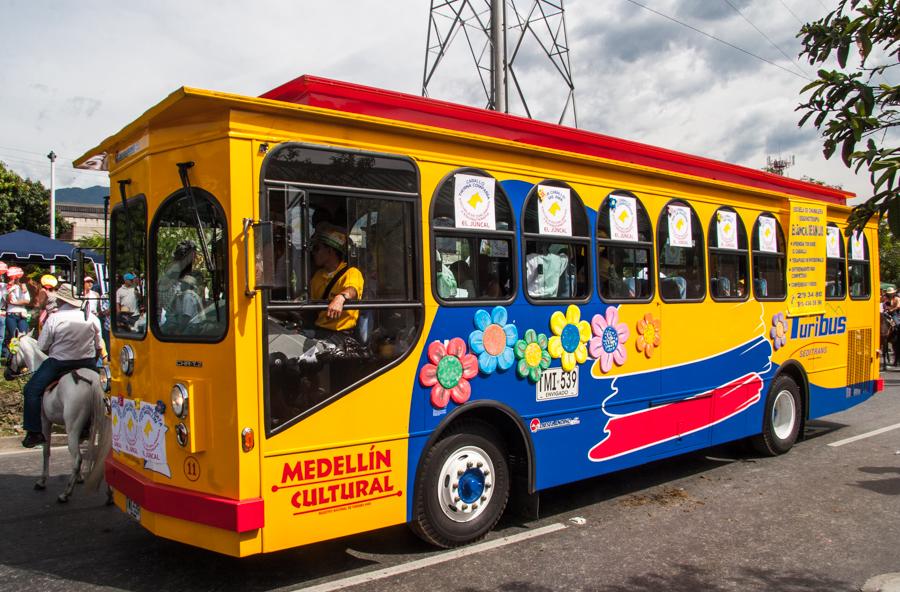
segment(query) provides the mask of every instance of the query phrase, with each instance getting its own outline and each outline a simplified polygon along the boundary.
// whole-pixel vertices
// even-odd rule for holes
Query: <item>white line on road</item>
[[[556,523],[547,526],[470,546],[418,560],[367,573],[341,579],[309,587],[297,589],[293,592],[329,592],[360,584],[379,580],[385,578],[453,560],[473,554],[519,542],[560,530],[565,529],[567,525]]]
[[[878,429],[869,432],[828,444],[829,447],[836,447],[851,443],[856,441],[884,433],[895,429],[900,428],[900,423],[895,424]]]

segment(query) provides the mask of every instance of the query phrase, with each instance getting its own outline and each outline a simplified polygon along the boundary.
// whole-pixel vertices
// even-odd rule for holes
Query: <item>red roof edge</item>
[[[640,165],[697,177],[785,193],[799,197],[843,205],[853,193],[768,173],[758,170],[586,131],[444,101],[317,77],[304,75],[263,94],[262,98],[390,119],[476,134],[538,146]]]

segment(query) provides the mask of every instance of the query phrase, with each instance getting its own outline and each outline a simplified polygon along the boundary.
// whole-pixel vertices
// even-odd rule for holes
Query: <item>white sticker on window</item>
[[[776,227],[776,220],[768,217],[761,217],[759,220],[759,251],[777,253]]]
[[[840,243],[841,239],[840,235],[840,231],[837,227],[829,226],[826,229],[826,257],[831,258],[840,258]]]
[[[457,228],[488,230],[496,230],[495,209],[495,179],[487,177],[461,174],[456,174],[454,180],[454,196],[455,224]]]
[[[862,234],[858,231],[854,231],[851,240],[851,259],[856,260],[865,260],[865,255],[864,251],[863,238]]]
[[[572,236],[571,208],[571,191],[567,188],[543,185],[538,185],[537,192],[538,202],[539,234]]]
[[[737,213],[729,211],[719,211],[717,214],[717,243],[719,248],[738,249],[737,222]]]
[[[668,205],[669,245],[675,247],[692,247],[692,233],[690,208],[686,206]]]
[[[610,210],[610,219],[611,239],[625,241],[638,241],[638,232],[636,210],[636,199],[628,196],[612,196],[609,198]]]

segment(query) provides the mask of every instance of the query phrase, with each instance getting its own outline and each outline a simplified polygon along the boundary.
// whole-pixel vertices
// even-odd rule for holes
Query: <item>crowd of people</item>
[[[28,273],[21,267],[0,262],[0,334],[3,362],[8,364],[10,356],[15,356],[15,340],[25,334],[32,334],[37,340],[37,346],[49,356],[39,367],[29,369],[30,377],[23,391],[24,399],[23,426],[27,433],[22,445],[29,448],[45,441],[41,423],[41,401],[45,389],[67,372],[80,368],[96,369],[107,355],[109,335],[109,308],[107,299],[102,299],[94,287],[94,277],[85,276],[81,297],[77,297],[72,285],[60,277],[34,269]]]

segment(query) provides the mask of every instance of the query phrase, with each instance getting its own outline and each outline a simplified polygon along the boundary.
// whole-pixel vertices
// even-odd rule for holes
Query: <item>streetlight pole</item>
[[[52,150],[47,156],[51,164],[50,169],[51,173],[50,180],[50,238],[55,240],[56,236],[55,205],[55,163],[57,156]]]

